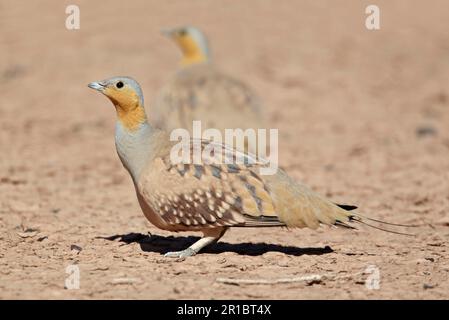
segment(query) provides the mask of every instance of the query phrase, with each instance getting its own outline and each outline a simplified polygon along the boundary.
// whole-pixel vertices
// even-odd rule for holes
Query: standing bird
[[[201,231],[205,236],[183,251],[166,253],[167,257],[185,257],[194,255],[204,247],[220,238],[229,227],[305,227],[316,229],[321,224],[341,226],[352,228],[348,222],[363,222],[362,216],[349,212],[356,207],[334,204],[289,177],[283,170],[279,169],[272,175],[261,175],[260,171],[267,163],[235,149],[225,152],[231,160],[238,156],[243,157],[243,164],[212,161],[216,154],[207,156],[198,164],[174,163],[171,159],[171,152],[176,144],[169,139],[168,133],[154,127],[149,123],[145,111],[142,90],[136,81],[128,77],[115,77],[101,81],[89,83],[89,87],[98,91],[108,97],[115,107],[117,116],[115,142],[120,160],[131,176],[142,211],[149,221],[158,228],[170,231]],[[211,141],[202,141],[200,147],[202,152]],[[196,150],[189,145],[187,152],[192,153]]]
[[[220,72],[211,62],[210,53],[206,36],[195,27],[188,26],[176,28],[162,32],[178,46],[182,53],[181,67],[158,95],[151,113],[154,125],[167,131],[179,128],[184,128],[192,132],[192,121],[200,120],[203,129],[214,128],[218,129],[223,133],[224,129],[229,128],[254,129],[265,128],[265,124],[258,99],[248,86],[236,79]],[[252,152],[256,148],[252,147]]]

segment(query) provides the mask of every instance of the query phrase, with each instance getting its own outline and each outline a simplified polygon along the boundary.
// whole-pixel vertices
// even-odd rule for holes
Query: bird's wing
[[[252,156],[232,149],[226,149],[220,158],[215,151],[203,155],[202,164],[173,164],[168,153],[155,157],[141,175],[138,184],[139,192],[154,211],[160,215],[168,224],[185,228],[200,229],[222,226],[279,226],[285,224],[278,220],[270,192],[257,171],[259,167],[264,165],[263,161],[259,161]],[[209,143],[202,142],[197,146],[204,152]],[[235,164],[235,159],[242,156],[241,164]],[[192,143],[190,147],[191,153],[197,147]],[[234,163],[226,164],[227,159],[232,159]]]
[[[204,128],[216,128],[221,130],[225,128],[265,128],[260,110],[260,104],[256,96],[251,89],[241,82],[218,71],[212,66],[208,64],[203,64],[190,67],[177,73],[173,79],[162,88],[151,112],[153,119],[158,126],[170,130],[180,127],[190,129],[193,120],[201,120]]]
[[[216,94],[221,95],[223,100],[221,104],[224,105],[228,104],[233,110],[231,111],[248,111],[258,115],[261,112],[260,101],[250,87],[241,81],[233,77],[215,70],[215,72],[210,76],[211,86],[216,87],[215,90],[222,90]]]
[[[166,152],[154,158],[140,177],[138,188],[147,203],[168,224],[185,229],[201,229],[222,226],[249,226],[253,227],[274,226],[308,227],[315,228],[321,223],[330,224],[348,221],[347,212],[317,195],[304,186],[296,183],[280,170],[276,174],[269,176],[262,176],[259,169],[267,165],[266,161],[236,150],[224,147],[221,155],[206,149],[210,144],[204,141],[195,145],[193,140],[189,148],[192,155],[196,147],[204,153],[200,164],[174,164]],[[238,157],[239,161],[235,164]]]

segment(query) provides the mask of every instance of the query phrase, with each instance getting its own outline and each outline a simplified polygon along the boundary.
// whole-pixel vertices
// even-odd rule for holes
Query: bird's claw
[[[190,248],[188,248],[186,249],[181,251],[167,252],[164,256],[164,257],[175,258],[184,258],[196,255],[196,251]]]

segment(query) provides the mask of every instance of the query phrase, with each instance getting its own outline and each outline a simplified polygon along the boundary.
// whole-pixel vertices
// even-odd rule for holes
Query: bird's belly
[[[142,195],[137,190],[137,196],[139,204],[145,216],[149,221],[151,223],[158,228],[169,231],[177,231],[176,227],[165,222],[158,213],[153,210],[146,202]]]

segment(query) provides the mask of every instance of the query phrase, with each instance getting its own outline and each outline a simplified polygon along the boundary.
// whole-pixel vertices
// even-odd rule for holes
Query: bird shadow
[[[268,252],[278,252],[293,256],[310,255],[321,255],[334,252],[329,246],[321,247],[311,247],[301,248],[293,246],[286,246],[274,244],[260,243],[242,243],[234,244],[221,241],[208,246],[200,251],[203,253],[216,253],[233,252],[241,255],[254,256],[258,256]],[[169,251],[179,251],[185,249],[201,238],[190,236],[185,236],[175,237],[171,236],[147,235],[139,233],[130,233],[128,234],[115,235],[104,237],[96,237],[104,240],[124,242],[125,244],[138,243],[143,251],[148,252],[154,252],[164,254]]]

